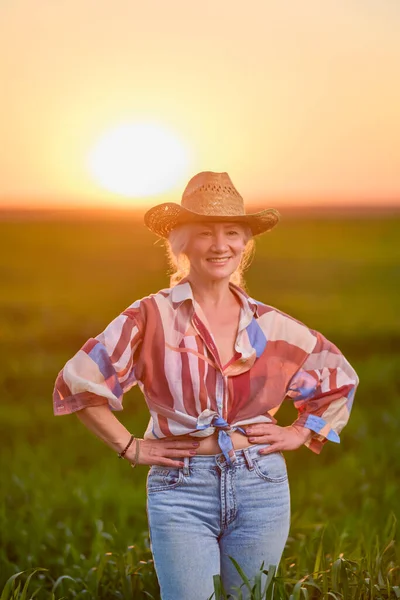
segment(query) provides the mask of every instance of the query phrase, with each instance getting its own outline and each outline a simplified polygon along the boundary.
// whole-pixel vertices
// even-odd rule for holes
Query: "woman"
[[[279,212],[270,208],[256,214],[245,214],[243,200],[227,173],[206,172],[197,173],[187,184],[180,204],[168,203],[154,207],[145,214],[145,223],[153,232],[169,241],[171,255],[177,267],[172,286],[133,303],[110,323],[102,333],[88,340],[58,375],[54,392],[55,415],[76,412],[83,424],[133,465],[151,465],[147,481],[147,510],[152,551],[163,600],[204,600],[213,594],[213,575],[220,573],[226,591],[233,594],[242,581],[230,558],[234,558],[251,579],[262,566],[278,565],[289,533],[290,503],[286,466],[282,451],[295,449],[304,444],[318,454],[327,441],[339,442],[338,434],[347,422],[358,381],[357,374],[335,345],[323,336],[287,314],[249,297],[240,285],[242,270],[252,248],[253,237],[271,230],[279,220]],[[122,409],[122,396],[136,383],[141,387],[151,416],[143,439],[134,438],[112,413]],[[287,396],[293,399],[299,416],[291,426],[279,427],[273,415]]]

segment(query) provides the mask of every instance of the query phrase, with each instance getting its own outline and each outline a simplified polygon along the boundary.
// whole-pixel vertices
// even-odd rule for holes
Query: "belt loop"
[[[187,456],[185,457],[184,458],[184,465],[182,469],[183,469],[183,475],[185,476],[189,476],[189,458],[191,458]]]
[[[253,470],[254,468],[254,464],[250,455],[249,448],[244,448],[243,451],[247,464],[249,470]]]

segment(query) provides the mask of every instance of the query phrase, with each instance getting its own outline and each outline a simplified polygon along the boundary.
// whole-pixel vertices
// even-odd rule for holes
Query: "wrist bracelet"
[[[135,455],[133,462],[131,462],[131,467],[134,468],[138,463],[139,454],[140,448],[140,443],[138,438],[135,439],[136,444]]]
[[[125,455],[128,449],[132,443],[134,439],[135,439],[133,435],[131,435],[130,439],[127,445],[126,446],[118,455],[119,458],[123,458]]]

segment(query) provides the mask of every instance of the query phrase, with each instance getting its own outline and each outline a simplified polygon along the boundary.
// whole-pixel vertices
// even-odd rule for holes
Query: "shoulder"
[[[291,321],[296,323],[303,327],[308,328],[308,326],[303,322],[295,317],[272,305],[267,304],[256,299],[249,297],[249,300],[257,305],[257,311],[259,318],[265,315],[269,315],[278,319]]]
[[[159,313],[163,306],[171,305],[172,302],[171,295],[173,288],[165,288],[136,300],[125,309],[122,314],[140,322],[147,319],[151,314]]]
[[[268,339],[277,341],[280,340],[297,346],[308,352],[312,352],[317,342],[317,332],[309,327],[302,321],[274,306],[262,302],[253,298],[248,299],[257,306],[256,320]]]

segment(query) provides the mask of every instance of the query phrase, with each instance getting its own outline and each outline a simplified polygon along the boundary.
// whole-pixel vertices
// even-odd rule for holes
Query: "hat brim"
[[[205,215],[193,212],[176,203],[163,203],[152,208],[147,211],[144,216],[144,223],[152,232],[161,237],[168,238],[170,232],[176,227],[184,223],[197,222],[234,222],[244,224],[250,227],[253,236],[260,235],[269,231],[276,226],[280,219],[280,214],[276,209],[270,208],[253,214],[237,215]]]

